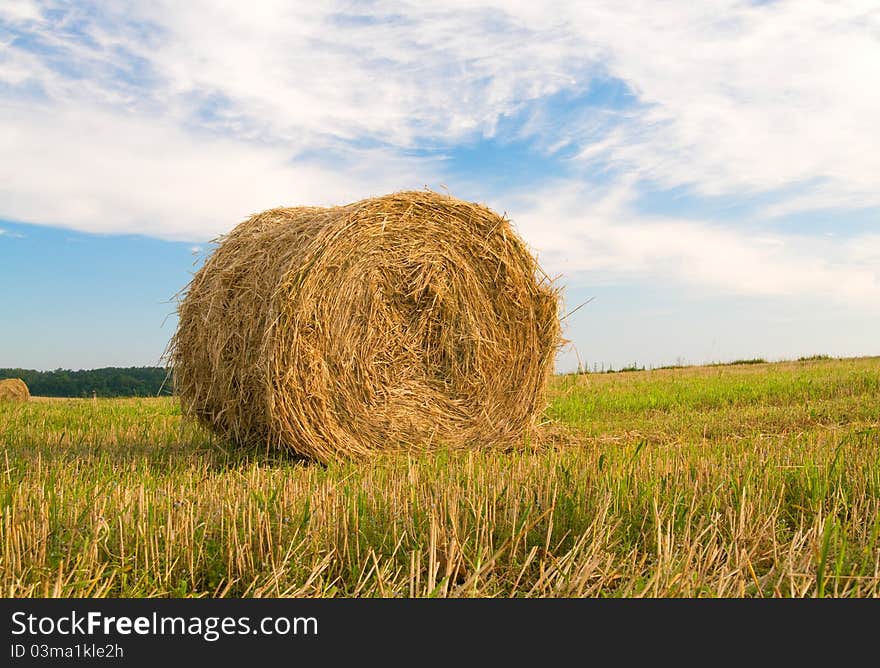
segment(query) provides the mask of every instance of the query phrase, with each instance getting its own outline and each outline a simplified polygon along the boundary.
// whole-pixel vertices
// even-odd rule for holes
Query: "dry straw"
[[[28,401],[30,397],[30,392],[25,382],[18,378],[0,379],[0,400],[24,401]]]
[[[229,441],[287,449],[320,461],[399,450],[510,445],[534,430],[536,416],[544,407],[544,388],[560,338],[558,291],[505,219],[483,206],[430,192],[401,192],[332,208],[276,208],[250,217],[226,236],[194,277],[179,305],[179,326],[169,348],[175,386],[186,415],[194,416]]]

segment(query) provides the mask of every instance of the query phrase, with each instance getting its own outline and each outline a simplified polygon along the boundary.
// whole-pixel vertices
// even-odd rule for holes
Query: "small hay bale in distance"
[[[175,387],[185,415],[193,416],[228,441],[291,450],[310,459],[358,458],[389,451],[511,446],[533,430],[538,413],[544,409],[544,390],[560,340],[559,293],[506,219],[484,206],[429,191],[401,192],[333,208],[275,208],[250,217],[225,236],[192,280],[178,307],[179,325],[169,349]]]
[[[27,401],[31,398],[28,386],[22,379],[16,378],[0,379],[0,401]]]

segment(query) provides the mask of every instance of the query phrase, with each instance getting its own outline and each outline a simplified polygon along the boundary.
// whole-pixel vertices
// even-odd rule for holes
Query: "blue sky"
[[[0,366],[91,368],[105,365],[156,364],[175,327],[173,295],[185,286],[213,239],[256,211],[279,205],[332,205],[403,189],[431,187],[505,211],[549,274],[559,276],[568,309],[593,299],[564,322],[570,344],[559,356],[560,371],[582,362],[610,366],[708,362],[760,356],[778,359],[817,354],[880,355],[880,139],[875,126],[880,113],[880,6],[868,0],[674,3],[560,2],[549,8],[526,2],[435,2],[72,3],[5,0],[0,7],[0,270]]]
[[[158,364],[163,348],[174,329],[174,294],[186,284],[195,265],[203,256],[190,244],[172,243],[143,236],[94,235],[48,227],[3,223],[4,234],[0,235],[3,263],[0,278],[9,289],[2,297],[3,322],[1,366],[22,366],[26,368],[70,368],[73,359],[75,368]]]

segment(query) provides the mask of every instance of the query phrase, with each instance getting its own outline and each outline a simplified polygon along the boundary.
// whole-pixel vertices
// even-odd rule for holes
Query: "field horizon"
[[[0,584],[5,597],[58,596],[167,597],[201,596],[564,597],[880,597],[880,357],[816,358],[801,360],[554,375],[538,437],[506,450],[492,448],[381,455],[365,462],[305,463],[290,456],[228,446],[182,416],[175,398],[105,399],[46,399],[0,406],[4,474],[0,478]]]

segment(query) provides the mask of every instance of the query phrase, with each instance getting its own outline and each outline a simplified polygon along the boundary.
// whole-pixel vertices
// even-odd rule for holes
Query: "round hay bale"
[[[24,381],[18,378],[0,379],[0,400],[21,401],[28,401],[30,397],[30,393],[28,387]]]
[[[385,451],[511,445],[534,428],[536,416],[544,407],[544,389],[560,339],[558,292],[506,220],[486,207],[432,192],[401,192],[332,208],[277,208],[252,216],[226,235],[192,280],[178,308],[179,326],[169,348],[175,387],[186,415],[194,416],[224,438],[237,442],[284,448],[323,462],[339,457],[359,457]]]

